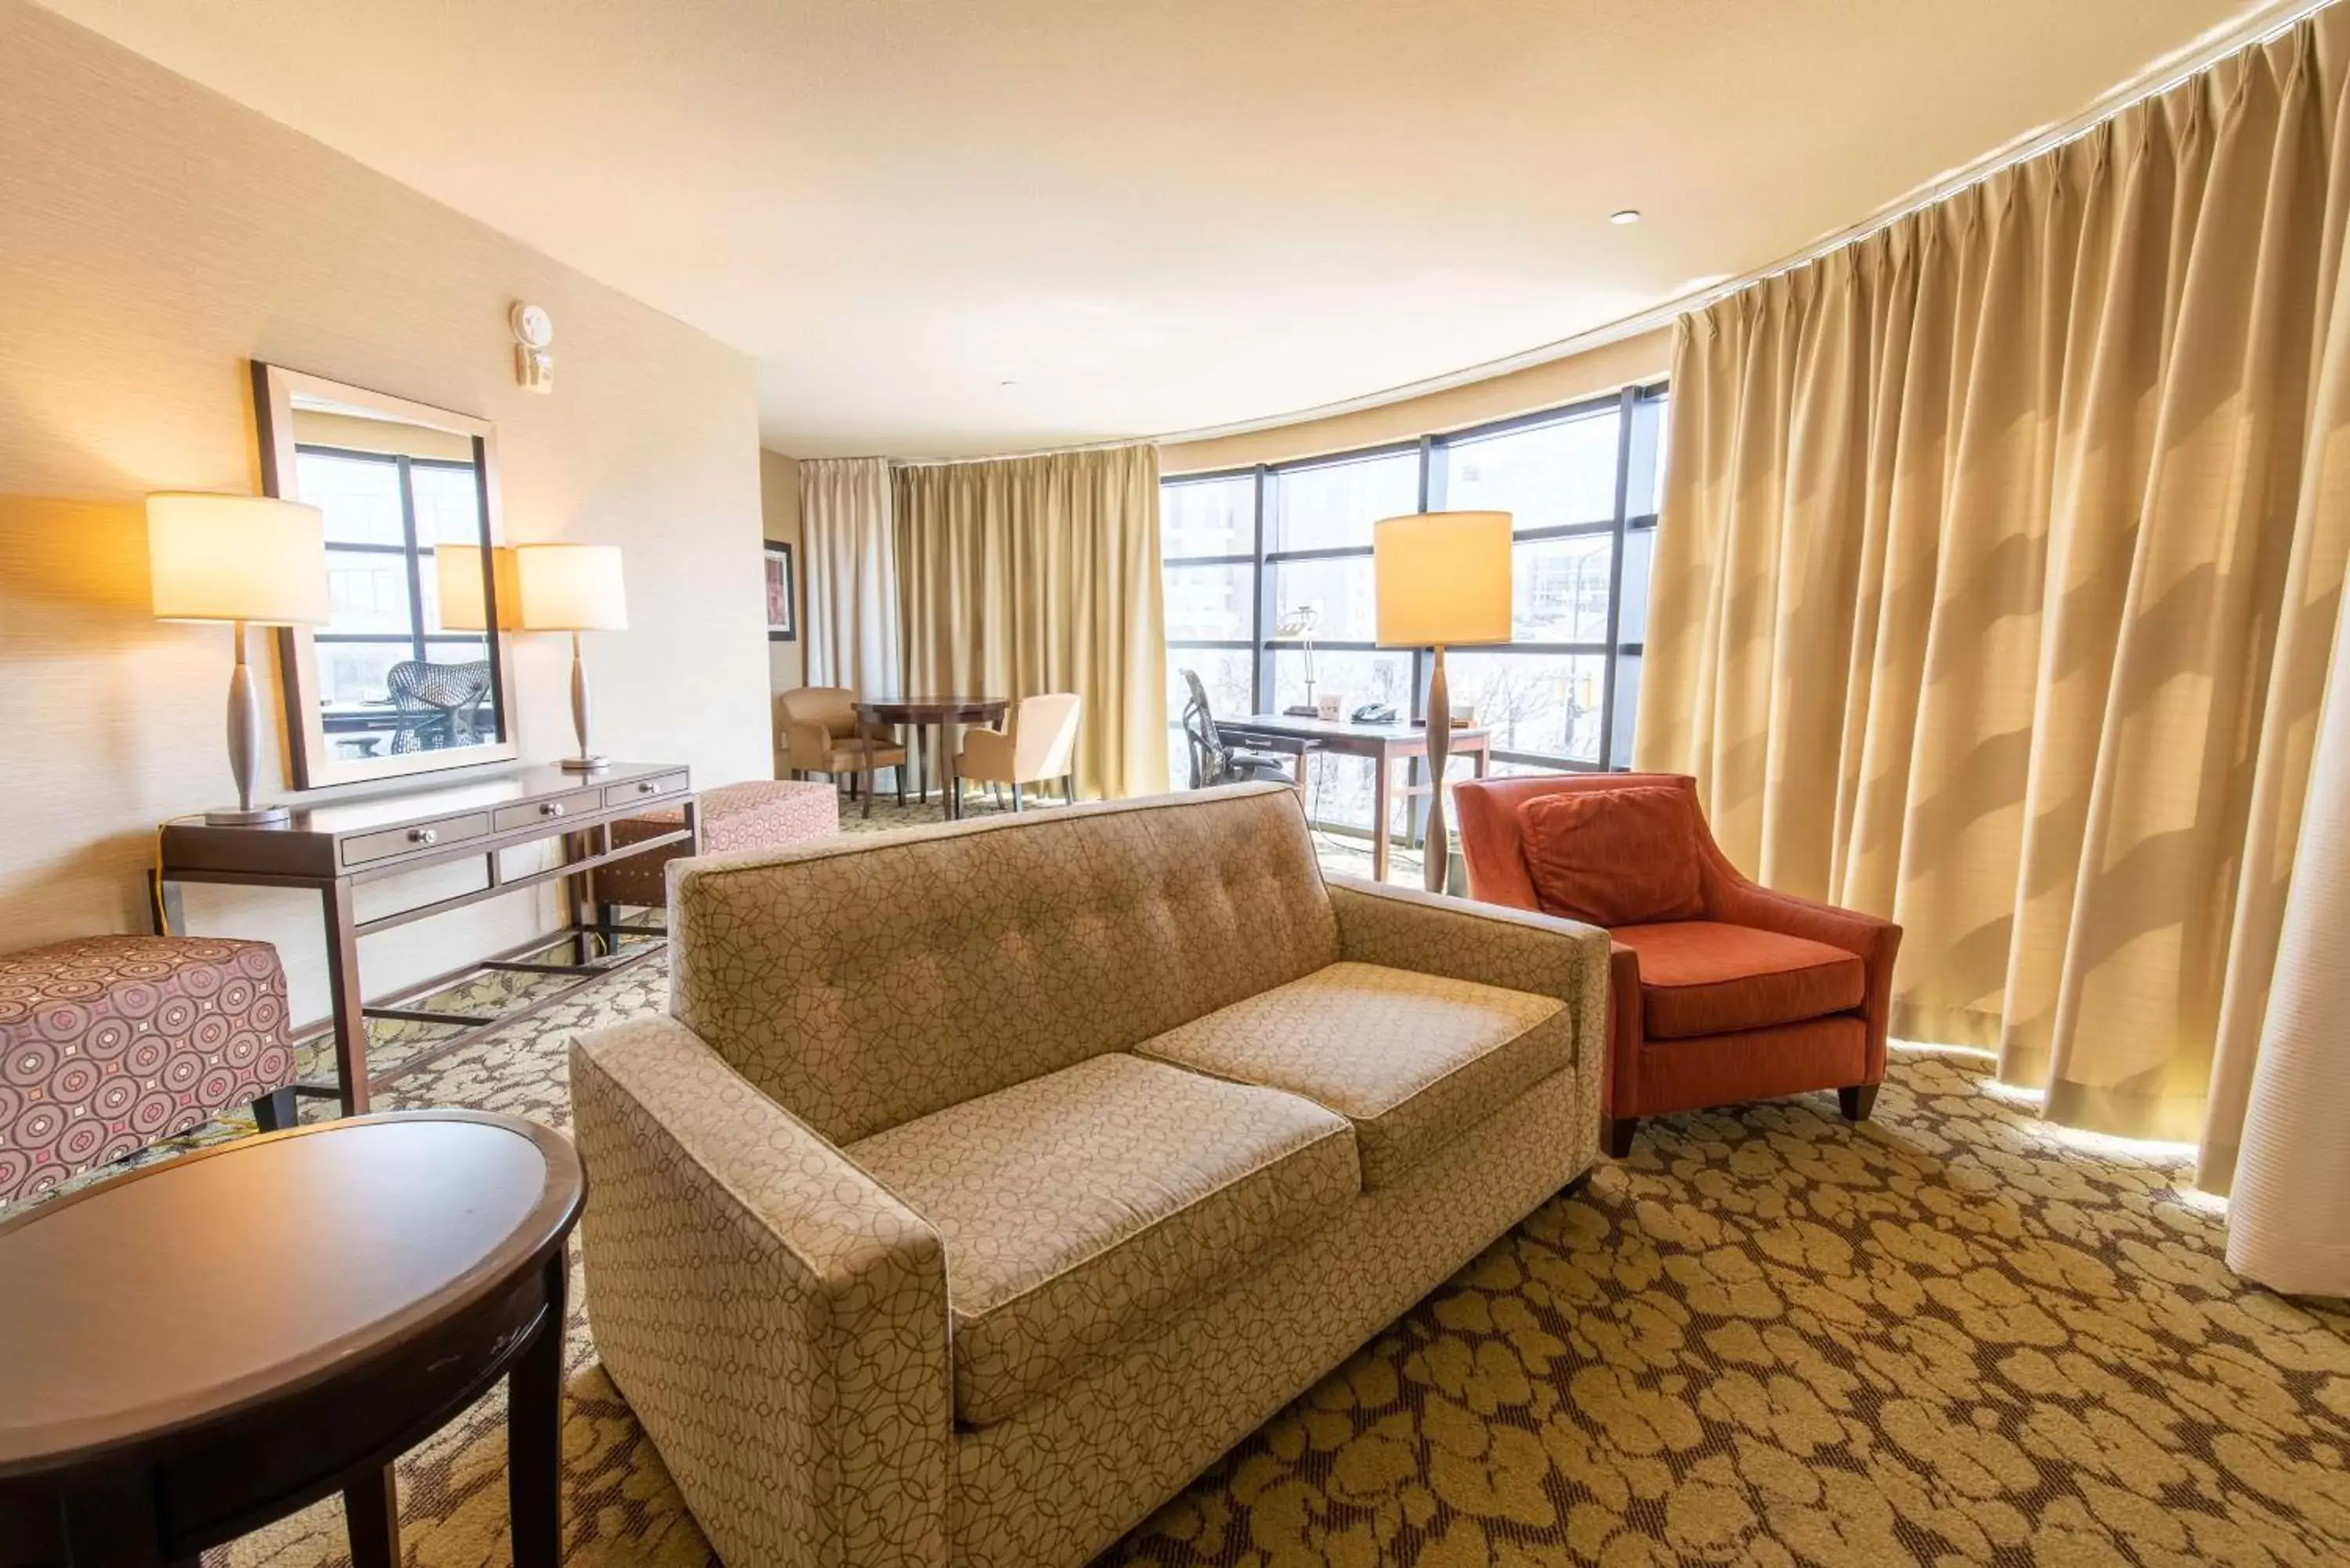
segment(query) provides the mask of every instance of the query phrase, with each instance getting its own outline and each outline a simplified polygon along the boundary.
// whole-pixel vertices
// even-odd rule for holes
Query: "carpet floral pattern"
[[[2218,1221],[2180,1197],[2187,1164],[2071,1142],[1981,1085],[1984,1064],[1961,1054],[1902,1054],[1870,1126],[1848,1132],[1825,1097],[1669,1121],[1573,1196],[1554,1200],[1235,1450],[1102,1559],[1121,1568],[1328,1563],[1508,1564],[2320,1564],[2350,1562],[2350,1311],[2251,1291],[2224,1270]],[[596,1366],[583,1311],[574,1308],[565,1458],[571,1563],[706,1565],[712,1558],[650,1445]],[[564,1047],[575,1030],[662,1006],[666,976],[655,959],[399,1082],[398,1105],[472,1105],[567,1127]],[[503,1404],[494,1394],[400,1464],[408,1563],[420,1568],[481,1568],[505,1562]],[[212,1555],[211,1568],[317,1568],[347,1561],[332,1501]]]

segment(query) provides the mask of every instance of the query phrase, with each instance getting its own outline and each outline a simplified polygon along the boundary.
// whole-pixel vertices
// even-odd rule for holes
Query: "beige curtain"
[[[2350,531],[2350,501],[2327,458],[2349,419],[2350,314],[2337,296],[2350,181],[2342,103],[2350,27],[2344,9],[2331,10],[2065,144],[1862,241],[1686,317],[1676,347],[1670,446],[1636,751],[1641,765],[1694,773],[1728,853],[1772,885],[1890,915],[1907,927],[1894,1026],[1902,1038],[1995,1047],[2004,1080],[2045,1087],[2051,1118],[2126,1135],[2204,1141],[2203,1181],[2228,1182],[2275,952]]]
[[[1156,450],[1136,446],[1007,460],[899,467],[894,476],[903,668],[909,691],[1024,695],[1051,691],[1076,691],[1083,702],[1076,757],[1080,792],[1113,797],[1155,793],[1167,788],[1167,751]]]
[[[2269,1008],[2244,1120],[2241,1150],[2228,1213],[2227,1261],[2232,1269],[2279,1292],[2300,1294],[2350,1295],[2350,1142],[2342,1130],[2350,1119],[2350,1048],[2345,1048],[2345,1019],[2350,1019],[2350,637],[2339,632]],[[2334,484],[2350,474],[2342,452],[2326,454]]]
[[[887,459],[804,460],[799,465],[804,559],[807,605],[806,637],[808,684],[839,686],[872,697],[897,695],[900,691],[899,593],[891,483]]]

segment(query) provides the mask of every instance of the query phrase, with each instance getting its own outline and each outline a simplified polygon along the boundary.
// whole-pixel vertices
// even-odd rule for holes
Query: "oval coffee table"
[[[559,1557],[559,1430],[567,1236],[581,1210],[585,1181],[573,1147],[557,1134],[516,1118],[452,1109],[368,1116],[255,1137],[142,1168],[0,1222],[0,1563],[68,1563],[78,1568],[192,1563],[202,1552],[342,1490],[356,1568],[388,1568],[400,1561],[392,1462],[509,1376],[509,1490],[517,1568],[554,1568]]]
[[[948,744],[946,726],[950,723],[999,725],[1011,708],[1008,700],[969,696],[932,695],[861,701],[858,703],[860,719],[909,728],[914,732],[909,750],[913,757],[918,796],[927,800],[927,786],[922,778],[927,730],[936,732],[939,757],[934,770],[942,784],[943,814],[948,821],[961,816],[955,753]]]

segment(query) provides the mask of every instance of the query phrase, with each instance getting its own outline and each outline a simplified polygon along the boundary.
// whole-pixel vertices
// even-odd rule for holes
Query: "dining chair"
[[[854,798],[861,776],[864,817],[870,818],[875,771],[885,766],[895,770],[898,805],[904,805],[908,752],[889,726],[860,721],[856,695],[847,688],[805,687],[784,692],[778,699],[784,767],[796,779],[821,772],[837,780],[847,777]]]
[[[1024,697],[1012,712],[1003,730],[973,730],[966,732],[956,767],[958,791],[963,780],[1011,787],[1014,812],[1024,810],[1024,784],[1058,783],[1066,801],[1075,802],[1074,748],[1079,726],[1082,700],[1075,693],[1054,693]]]

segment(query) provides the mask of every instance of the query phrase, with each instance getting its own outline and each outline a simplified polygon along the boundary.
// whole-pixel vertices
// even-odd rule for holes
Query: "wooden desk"
[[[1309,742],[1318,753],[1369,757],[1374,763],[1374,822],[1372,853],[1374,879],[1385,881],[1389,857],[1388,826],[1392,766],[1398,761],[1425,759],[1427,749],[1426,726],[1408,723],[1371,724],[1258,713],[1236,721],[1218,721],[1217,730],[1227,744],[1245,745],[1253,735]],[[1487,776],[1491,748],[1490,732],[1482,728],[1456,728],[1451,732],[1451,754],[1473,756],[1474,776]]]
[[[336,1096],[344,1116],[366,1113],[373,1087],[440,1057],[508,1018],[422,1012],[366,1002],[358,968],[358,938],[525,888],[568,878],[569,926],[457,971],[486,968],[578,975],[581,984],[619,966],[519,961],[514,955],[545,948],[570,935],[585,946],[590,936],[660,933],[597,922],[585,872],[611,861],[672,844],[698,845],[699,819],[684,765],[617,763],[587,775],[544,765],[450,779],[293,807],[288,822],[272,826],[216,827],[196,815],[165,824],[152,895],[158,928],[184,931],[175,884],[191,882],[303,888],[319,894],[328,958],[337,1083],[296,1085],[297,1094]],[[355,913],[354,889],[361,884],[470,857],[485,862],[486,886],[362,921]],[[368,1070],[366,1020],[370,1018],[468,1026],[463,1033],[376,1078]],[[615,846],[609,826],[650,805],[683,805],[683,822],[677,831]],[[508,878],[500,872],[499,851],[558,839],[563,858],[552,867]],[[568,990],[541,999],[543,1007]]]
[[[944,696],[913,696],[858,701],[860,719],[912,729],[908,749],[914,764],[917,798],[927,800],[927,784],[923,777],[924,730],[934,729],[940,751],[934,773],[943,783],[944,815],[948,820],[959,819],[961,804],[954,748],[948,744],[946,726],[950,723],[999,725],[1010,710],[1007,700],[979,697]]]
[[[500,1378],[507,1381],[513,1560],[520,1568],[556,1568],[560,1557],[560,1435],[568,1236],[584,1203],[584,1174],[568,1139],[521,1119],[452,1109],[373,1117],[253,1137],[149,1166],[0,1221],[0,1563],[73,1563],[74,1568],[192,1568],[200,1553],[340,1490],[357,1568],[391,1568],[400,1561],[392,1459],[468,1408]]]

